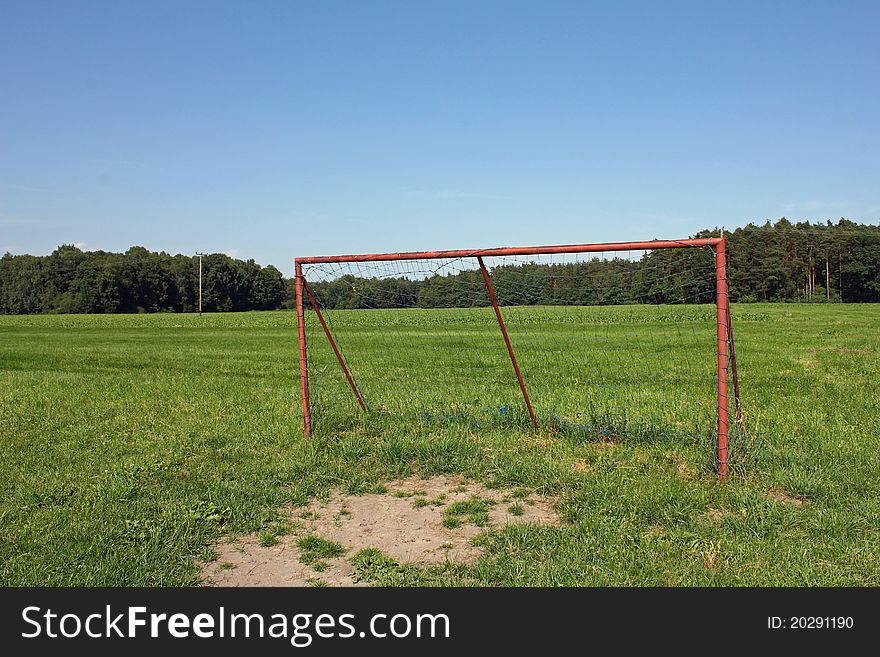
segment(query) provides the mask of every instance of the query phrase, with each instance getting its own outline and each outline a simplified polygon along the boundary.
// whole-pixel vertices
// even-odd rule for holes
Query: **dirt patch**
[[[648,538],[656,539],[665,537],[667,534],[667,530],[660,525],[655,524],[650,527],[644,532],[644,536]]]
[[[792,495],[781,489],[770,489],[765,493],[765,497],[771,500],[799,508],[804,506],[806,502],[803,498]]]
[[[592,471],[592,466],[586,461],[581,460],[573,463],[572,469],[576,472],[583,473],[587,473]]]
[[[703,516],[711,522],[717,523],[722,521],[726,517],[731,514],[727,512],[714,508],[709,507]]]
[[[692,480],[697,474],[696,470],[690,465],[687,462],[683,457],[677,454],[673,454],[666,458],[668,458],[672,465],[674,465],[676,471],[679,478],[683,480]]]
[[[523,489],[491,489],[458,476],[439,476],[426,479],[414,477],[387,483],[387,492],[353,496],[334,491],[326,502],[315,501],[304,507],[287,509],[285,514],[294,531],[287,535],[274,537],[277,543],[265,547],[256,536],[242,537],[213,546],[217,559],[201,567],[204,583],[209,586],[357,586],[352,577],[351,556],[365,548],[376,548],[401,563],[434,564],[471,564],[479,557],[481,549],[473,545],[473,539],[487,529],[522,523],[558,525],[559,517],[552,507],[554,500],[538,496]],[[342,547],[343,556],[321,559],[309,565],[303,564],[302,538],[315,535]]]
[[[718,524],[722,522],[727,518],[746,518],[748,514],[747,509],[740,509],[739,511],[727,510],[723,510],[711,507],[708,507],[701,517],[706,521],[714,524]]]
[[[340,557],[324,560],[323,572],[316,571],[313,566],[302,563],[300,550],[291,536],[279,537],[278,544],[266,547],[261,545],[259,538],[252,536],[239,537],[235,541],[218,544],[214,549],[218,559],[202,566],[202,575],[206,586],[358,586],[351,577],[352,568],[347,559]]]

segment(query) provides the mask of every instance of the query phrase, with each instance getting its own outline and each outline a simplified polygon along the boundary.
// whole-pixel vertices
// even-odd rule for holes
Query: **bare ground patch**
[[[731,514],[728,512],[721,510],[715,508],[709,507],[705,513],[703,514],[706,519],[714,523],[718,523]]]
[[[765,494],[765,498],[781,503],[799,508],[804,506],[806,502],[803,498],[795,496],[784,490],[776,488],[768,490]]]
[[[285,514],[292,529],[291,534],[276,537],[275,545],[263,545],[257,536],[241,537],[214,545],[215,560],[202,566],[202,577],[207,586],[346,586],[359,585],[353,580],[350,558],[363,548],[376,548],[400,563],[433,564],[471,564],[479,557],[481,549],[473,545],[473,539],[488,529],[523,523],[558,525],[559,517],[553,508],[553,500],[535,495],[524,489],[491,489],[458,476],[438,476],[426,479],[415,477],[389,482],[385,494],[373,493],[356,496],[333,491],[328,501],[314,501],[307,506],[287,509]],[[304,564],[303,551],[298,544],[306,537],[316,536],[341,546],[343,555],[314,560],[311,564]]]
[[[747,512],[744,508],[738,511],[730,510],[724,510],[711,507],[707,507],[706,511],[700,516],[705,520],[714,524],[718,524],[729,518],[743,518],[747,517]]]

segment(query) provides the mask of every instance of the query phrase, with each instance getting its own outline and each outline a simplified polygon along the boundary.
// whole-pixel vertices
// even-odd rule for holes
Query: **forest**
[[[880,225],[859,224],[842,218],[837,224],[790,223],[784,218],[773,224],[768,223],[762,226],[749,225],[728,234],[728,269],[731,299],[738,302],[773,301],[880,302]]]
[[[84,250],[64,244],[47,256],[5,254],[0,260],[0,314],[83,313],[195,312],[198,300],[198,257],[150,251],[137,245],[124,253]],[[733,302],[880,302],[880,225],[864,225],[843,218],[836,223],[792,223],[783,218],[775,223],[751,224],[724,234],[727,239],[729,290]],[[702,253],[686,250],[657,250],[638,260],[606,259],[567,264],[531,264],[493,267],[492,276],[500,304],[572,303],[589,304],[711,302],[712,263]],[[333,281],[313,281],[310,285],[322,305],[331,308],[484,306],[489,300],[472,292],[480,283],[478,271],[466,270],[453,275],[413,279],[398,277],[365,279],[346,275]],[[292,279],[284,279],[279,269],[212,253],[203,258],[203,310],[207,312],[288,309],[294,304]],[[719,236],[718,230],[704,230],[693,237]]]
[[[62,245],[45,257],[6,254],[0,260],[0,314],[56,313],[118,313],[193,312],[198,309],[198,257],[154,252],[135,245],[124,253],[97,251],[85,252],[72,245]],[[202,305],[205,312],[228,311],[267,310],[280,308],[285,299],[286,289],[281,272],[271,265],[262,268],[252,260],[242,261],[219,253],[203,257]]]

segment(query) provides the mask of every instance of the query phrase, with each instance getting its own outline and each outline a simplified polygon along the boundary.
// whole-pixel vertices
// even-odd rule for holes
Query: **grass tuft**
[[[301,551],[300,559],[302,563],[309,565],[319,563],[319,559],[334,558],[340,556],[344,553],[343,547],[339,544],[314,535],[299,538],[297,544]]]

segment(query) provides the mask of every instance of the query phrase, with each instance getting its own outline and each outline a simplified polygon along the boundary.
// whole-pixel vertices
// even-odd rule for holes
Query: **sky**
[[[880,222],[880,38],[880,2],[726,2],[362,0],[337,1],[0,1],[0,252],[46,254],[62,243],[120,252],[135,244],[173,253],[217,252],[276,266],[289,276],[294,256],[368,252],[682,238],[704,228],[735,227],[778,219]]]

